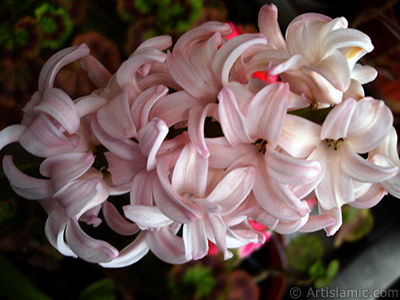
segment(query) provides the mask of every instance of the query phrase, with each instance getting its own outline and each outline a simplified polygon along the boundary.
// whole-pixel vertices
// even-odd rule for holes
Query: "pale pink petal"
[[[245,35],[241,35],[234,38],[225,43],[221,47],[217,52],[213,61],[212,62],[212,68],[214,72],[216,77],[220,80],[223,86],[229,85],[229,75],[232,67],[238,58],[247,50],[253,46],[266,45],[267,41],[264,35],[260,34],[247,34]]]
[[[303,67],[308,65],[307,61],[305,60],[303,56],[299,54],[296,54],[283,61],[274,59],[269,66],[268,71],[271,75],[280,75],[285,72],[301,69]],[[266,52],[266,54],[271,55],[276,53]]]
[[[212,80],[215,81],[215,78],[203,78],[196,68],[194,68],[185,54],[181,51],[173,51],[172,53],[168,53],[167,59],[167,63],[169,71],[171,75],[178,84],[189,94],[195,98],[200,99],[205,99],[209,100],[214,98],[218,91],[214,86],[214,82],[207,82]]]
[[[258,25],[260,32],[266,36],[268,41],[268,46],[274,47],[275,49],[286,50],[286,44],[279,25],[278,20],[278,11],[277,7],[273,4],[267,5],[262,6],[259,12],[258,19]]]
[[[71,249],[82,259],[89,262],[93,263],[108,262],[113,260],[119,255],[118,250],[108,243],[104,241],[92,238],[83,231],[79,225],[77,219],[70,219],[66,229],[66,239]]]
[[[124,218],[119,212],[115,206],[109,201],[105,201],[102,205],[102,210],[105,220],[107,224],[112,230],[121,235],[126,236],[130,236],[136,234],[139,230],[138,226]]]
[[[120,251],[118,257],[109,262],[103,263],[99,263],[99,265],[105,268],[121,268],[129,266],[137,262],[141,259],[148,253],[149,249],[146,238],[146,232],[141,232],[135,239],[134,241]]]
[[[378,184],[362,184],[366,186],[367,190],[368,191],[364,191],[360,196],[360,192],[356,194],[356,201],[349,203],[350,206],[360,209],[367,209],[372,207],[376,205],[381,201],[383,197],[387,195],[388,193],[382,185]]]
[[[224,221],[221,216],[217,215],[208,215],[207,218],[207,235],[209,238],[218,248],[224,255],[225,260],[230,258],[234,255],[227,249],[227,231],[228,229]]]
[[[160,119],[155,118],[150,122],[138,132],[139,147],[143,156],[147,157],[147,171],[155,169],[156,165],[156,157],[157,153],[168,133],[168,128],[165,122]]]
[[[265,155],[265,159],[267,167],[267,171],[272,178],[278,182],[284,184],[296,185],[300,185],[310,183],[314,181],[321,172],[321,166],[318,161],[301,159],[296,158],[280,153],[268,146]]]
[[[356,80],[357,81],[361,84],[366,84],[374,80],[377,76],[378,72],[373,67],[365,65],[357,64],[356,64],[352,70],[351,73],[351,78]]]
[[[135,151],[137,151],[137,155],[136,159],[124,159],[117,155],[109,151],[104,153],[108,163],[108,167],[107,169],[111,174],[112,183],[116,185],[126,184],[127,183],[131,183],[135,175],[146,168],[146,159],[141,153],[139,147],[135,147]]]
[[[324,146],[326,153],[326,171],[324,175],[315,190],[318,201],[323,208],[327,210],[338,208],[347,203],[353,202],[355,199],[352,180],[342,169],[343,164],[342,162],[345,157],[343,153],[345,151],[346,145],[341,145],[341,147],[336,151]]]
[[[204,219],[200,217],[200,219],[190,223],[183,226],[183,231],[182,235],[185,246],[186,256],[186,260],[197,260],[202,258],[207,255],[208,251],[208,242],[205,229],[204,223]]]
[[[181,152],[178,159],[175,164],[171,179],[172,187],[178,194],[183,195],[184,193],[188,193],[198,197],[203,197],[205,194],[207,182],[208,166],[208,160],[199,154],[191,143],[186,145]]]
[[[187,55],[187,51],[206,39],[210,38],[212,36],[217,32],[219,32],[223,35],[229,34],[232,30],[229,24],[213,21],[203,23],[203,24],[188,31],[181,36],[176,43],[172,51],[180,51],[178,50],[184,51]]]
[[[322,127],[321,134],[321,140],[328,138],[336,140],[340,138],[345,138],[347,135],[355,109],[356,109],[357,103],[355,99],[349,98],[336,106],[330,111],[325,120]]]
[[[169,94],[164,97],[162,101],[156,102],[150,115],[150,119],[156,117],[164,120],[169,127],[173,125],[182,121],[186,121],[189,117],[190,109],[194,106],[201,104],[199,100],[190,95],[185,91],[178,91],[174,93]]]
[[[112,75],[111,74],[105,67],[102,63],[97,60],[94,56],[90,55],[84,57],[80,62],[82,68],[88,72],[89,77],[95,85],[99,88],[105,88]]]
[[[236,98],[233,92],[230,88],[224,87],[220,92],[218,96],[219,102],[218,109],[221,126],[224,133],[224,135],[231,145],[235,146],[241,143],[251,143],[252,141],[249,135],[246,119],[242,112],[240,111],[237,103]]]
[[[324,228],[327,234],[327,236],[333,236],[341,226],[343,222],[342,219],[342,213],[341,208],[334,208],[329,210],[323,209],[320,205],[318,206],[319,214],[324,215],[328,215],[332,217],[336,220],[336,223],[325,228]]]
[[[80,137],[76,135],[65,136],[45,115],[41,114],[21,136],[19,142],[27,151],[39,157],[46,157],[72,151],[78,146]]]
[[[47,179],[40,179],[29,176],[21,172],[14,164],[12,160],[12,156],[6,155],[3,159],[3,170],[5,175],[9,181],[12,188],[18,195],[27,199],[32,200],[42,199],[47,198],[52,196],[54,192],[54,188],[51,180]]]
[[[183,240],[179,237],[168,227],[162,227],[159,231],[155,232],[147,231],[146,234],[147,242],[151,250],[157,257],[165,262],[172,264],[181,264],[187,262],[188,260],[185,253],[185,248]]]
[[[162,36],[158,36],[150,38],[141,43],[135,51],[135,52],[141,50],[145,48],[155,48],[160,50],[164,50],[168,48],[172,45],[172,37],[168,35],[164,35]]]
[[[350,84],[350,72],[348,64],[346,59],[343,55],[339,50],[334,50],[330,55],[314,64],[308,67],[308,68],[321,75],[337,89],[344,92],[349,88]]]
[[[169,179],[169,171],[171,167],[171,164],[174,160],[167,156],[167,157],[159,161],[157,165],[157,172],[159,179],[155,181],[154,186],[154,198],[157,205],[164,214],[173,220],[180,223],[187,223],[195,220],[201,217],[201,212],[195,204],[181,196],[176,191],[172,186]]]
[[[59,202],[61,206],[65,208],[67,218],[68,217],[72,217],[79,214],[102,190],[102,185],[100,179],[96,177],[92,178],[84,179],[77,180],[67,185],[56,192],[53,197]]]
[[[302,226],[299,230],[299,232],[314,232],[332,226],[336,224],[336,220],[333,216],[329,215],[310,215],[308,220],[307,223]]]
[[[370,162],[366,160],[356,153],[347,145],[343,145],[343,151],[342,158],[340,162],[340,166],[346,175],[355,180],[362,182],[378,183],[389,179],[397,174],[399,170],[398,167],[392,165],[390,166],[381,166]],[[370,159],[373,161],[373,158]]]
[[[218,138],[206,138],[206,144],[210,152],[209,161],[209,166],[213,168],[224,169],[230,165],[246,152],[243,150],[251,151],[250,149],[254,147],[252,144],[249,148],[247,144],[246,147],[232,147],[225,137],[220,137]],[[229,152],[229,155],[226,154]]]
[[[297,220],[310,212],[306,201],[302,201],[295,196],[290,190],[288,186],[277,183],[267,174],[263,167],[258,167],[257,171],[258,171],[253,189],[254,195],[260,205],[265,211],[278,219],[289,222]]]
[[[327,52],[331,49],[343,49],[351,47],[361,48],[370,53],[374,48],[371,42],[371,40],[367,35],[356,29],[348,28],[339,28],[332,31],[325,37],[323,45],[321,45],[323,48],[323,52]]]
[[[145,230],[153,228],[158,228],[170,225],[173,221],[162,213],[158,208],[154,206],[136,205],[124,205],[123,209],[125,217],[138,225],[141,230]]]
[[[295,157],[302,158],[308,157],[311,153],[321,142],[320,134],[321,126],[304,118],[295,115],[287,114],[284,123],[278,144],[281,147],[290,154]]]
[[[260,91],[252,100],[247,111],[246,118],[251,139],[254,141],[261,138],[265,140],[274,147],[276,147],[284,123],[289,97],[289,85],[285,83],[276,83],[267,86]]]
[[[140,129],[146,125],[150,120],[150,113],[153,106],[168,93],[168,88],[162,85],[157,85],[149,88],[143,91],[135,100],[130,109],[132,118],[136,128]]]
[[[58,190],[73,180],[81,176],[91,167],[94,162],[94,157],[91,152],[83,153],[76,152],[74,153],[66,153],[53,156],[46,159],[41,163],[40,168],[40,172],[43,176],[50,177],[56,189]]]
[[[85,211],[80,217],[79,220],[82,222],[86,223],[87,225],[91,225],[95,228],[99,226],[102,223],[102,219],[98,217],[99,214],[101,210],[101,205],[96,205],[98,206],[95,206],[86,210]]]
[[[366,153],[377,147],[385,138],[389,133],[392,127],[393,121],[393,115],[391,111],[382,100],[377,100],[370,98],[364,98],[357,102],[357,106],[352,117],[347,138],[348,143],[350,143],[353,150],[358,153]]]
[[[143,157],[138,144],[130,139],[117,139],[111,136],[104,131],[99,124],[96,118],[92,118],[91,124],[91,128],[94,134],[99,141],[103,145],[109,150],[120,157],[126,160],[137,160],[141,157]]]
[[[73,252],[69,246],[64,239],[66,227],[71,220],[65,216],[64,211],[61,207],[50,213],[46,221],[45,227],[44,231],[47,238],[51,245],[55,248],[62,254],[66,256],[71,256],[76,258],[77,254]]]
[[[0,150],[6,146],[7,145],[18,141],[20,137],[27,128],[28,127],[22,126],[24,125],[14,124],[16,125],[11,125],[5,128],[0,131]]]
[[[202,106],[196,106],[191,109],[189,115],[188,128],[188,132],[191,140],[194,146],[199,153],[204,157],[209,157],[210,153],[205,142],[204,125],[206,117],[211,115],[217,109],[217,105],[213,103],[209,103],[204,109]]]
[[[279,222],[278,223],[274,229],[274,232],[276,232],[280,234],[291,234],[298,231],[301,227],[305,225],[308,220],[309,216],[307,215],[295,221],[289,222],[285,222],[281,221]]]
[[[102,128],[106,133],[114,138],[119,139],[129,138],[136,137],[137,133],[137,129],[133,123],[132,117],[130,113],[129,99],[126,89],[124,92],[113,99],[97,111],[97,120]]]
[[[39,91],[43,93],[47,89],[53,86],[55,78],[59,70],[66,65],[88,55],[90,51],[86,44],[80,44],[82,45],[67,48],[60,51],[55,54],[47,60],[42,69],[40,73],[39,80]]]
[[[108,99],[105,98],[94,94],[89,94],[91,95],[84,96],[76,100],[75,104],[77,112],[78,112],[80,117],[81,117],[97,112],[101,107],[107,103],[108,103]]]
[[[137,52],[121,65],[116,74],[116,81],[120,87],[124,87],[125,85],[134,84],[135,73],[139,70],[139,68],[147,63],[156,62],[164,62],[166,58],[166,54],[159,50],[155,48],[144,48]]]
[[[221,215],[230,213],[234,210],[244,201],[251,191],[255,180],[256,168],[252,165],[242,167],[236,168],[230,171],[221,179],[217,185],[212,191],[205,199],[211,202],[217,203],[222,207]]]

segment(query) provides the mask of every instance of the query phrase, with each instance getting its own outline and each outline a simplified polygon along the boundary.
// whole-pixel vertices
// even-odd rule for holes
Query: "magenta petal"
[[[70,219],[66,229],[66,239],[68,244],[75,253],[82,259],[89,262],[94,263],[108,262],[111,261],[117,257],[119,253],[117,249],[116,249],[108,243],[101,240],[98,240],[91,237],[84,232],[79,225],[77,219]]]
[[[138,261],[142,258],[148,253],[149,249],[146,238],[146,233],[142,232],[135,238],[135,240],[120,251],[118,257],[109,262],[104,263],[100,263],[101,266],[105,268],[120,268],[132,265]]]
[[[45,64],[42,69],[40,73],[39,80],[39,91],[43,92],[47,89],[53,86],[55,78],[59,70],[66,65],[85,56],[89,55],[90,50],[85,43],[81,45],[67,48],[60,51],[55,54],[51,57],[49,59]]]
[[[181,264],[187,262],[184,243],[182,239],[174,234],[169,227],[164,227],[156,232],[146,231],[147,242],[151,250],[157,257],[165,262],[172,264]]]
[[[40,199],[47,198],[52,196],[54,192],[54,188],[51,180],[45,179],[40,179],[29,176],[21,172],[14,164],[10,155],[6,155],[3,159],[3,167],[4,173],[10,182],[10,184],[14,191],[19,195],[27,199],[34,200]]]
[[[139,230],[137,225],[129,221],[122,216],[114,205],[110,201],[105,201],[102,205],[102,211],[106,222],[109,227],[114,231],[119,234],[124,236],[128,236],[136,234]]]
[[[40,168],[40,172],[43,176],[50,177],[56,189],[58,190],[73,180],[81,176],[91,167],[94,162],[94,157],[91,152],[87,153],[82,153],[76,152],[74,153],[66,153],[53,156],[46,159],[41,163]]]
[[[20,137],[27,128],[28,127],[22,126],[24,125],[14,124],[16,125],[11,125],[7,127],[0,131],[0,150],[3,148],[7,145],[18,141]]]

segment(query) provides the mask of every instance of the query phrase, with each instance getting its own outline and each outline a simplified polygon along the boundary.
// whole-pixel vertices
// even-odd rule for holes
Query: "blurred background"
[[[76,259],[63,257],[48,244],[43,232],[46,215],[38,203],[16,197],[10,189],[4,176],[0,173],[0,299],[78,299],[82,300],[145,299],[292,299],[290,292],[293,287],[301,287],[301,299],[311,298],[316,295],[308,291],[329,286],[333,287],[390,290],[398,289],[400,274],[400,228],[398,199],[387,197],[374,209],[360,211],[344,208],[344,226],[334,238],[326,238],[323,232],[307,235],[280,236],[272,234],[266,244],[247,258],[237,257],[225,263],[219,255],[213,255],[201,261],[179,266],[171,266],[156,259],[150,254],[133,266],[117,270],[110,270]],[[272,3],[278,7],[280,24],[283,31],[294,17],[305,12],[320,12],[333,18],[344,16],[349,22],[349,26],[361,30],[371,37],[375,50],[362,59],[362,63],[369,64],[379,71],[376,81],[365,86],[366,94],[385,101],[395,115],[395,127],[399,130],[400,118],[400,5],[398,1],[346,0],[281,0],[273,1],[251,0],[161,0],[73,0],[25,1],[3,0],[0,9],[0,129],[21,121],[23,107],[37,89],[39,72],[47,59],[61,49],[84,42],[89,46],[92,55],[99,59],[112,74],[141,42],[156,35],[171,35],[175,41],[186,31],[208,20],[232,22],[240,32],[256,32],[258,11],[262,5]],[[74,98],[89,93],[95,88],[77,62],[61,69],[55,83]],[[1,156],[19,151],[18,146],[10,145],[0,152]],[[21,160],[29,162],[32,157],[26,157]]]

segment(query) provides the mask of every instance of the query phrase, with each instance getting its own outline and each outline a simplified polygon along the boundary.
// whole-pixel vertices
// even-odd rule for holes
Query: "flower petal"
[[[250,138],[247,125],[245,116],[243,114],[239,109],[235,96],[232,90],[226,87],[223,87],[218,96],[219,102],[218,109],[221,126],[225,137],[233,147],[241,143],[251,143],[252,141]]]
[[[183,228],[183,240],[185,245],[186,257],[187,260],[197,260],[202,258],[207,255],[208,251],[208,242],[204,225],[204,220],[205,219],[201,218],[195,221],[184,225]]]
[[[5,128],[0,131],[0,150],[4,148],[7,145],[18,141],[20,137],[27,128],[28,127],[22,126],[24,125],[14,124],[16,125],[11,125]]]
[[[284,122],[289,98],[289,85],[285,83],[274,83],[267,86],[260,91],[256,95],[252,100],[248,108],[246,119],[250,136],[253,141],[261,138],[265,140],[274,147],[277,146]]]
[[[101,240],[94,239],[86,234],[80,227],[77,220],[73,218],[67,225],[66,232],[66,239],[71,249],[82,259],[89,262],[94,263],[109,262],[118,257],[118,250],[116,249],[108,243]]]
[[[109,262],[104,263],[100,263],[100,266],[107,268],[120,268],[132,265],[144,257],[148,253],[149,249],[146,238],[146,232],[141,232],[135,239],[134,241],[120,251],[118,257]]]
[[[102,210],[104,217],[107,224],[112,230],[119,234],[124,236],[128,236],[136,234],[140,230],[136,224],[130,222],[122,216],[114,205],[110,201],[105,201],[102,205]],[[121,257],[121,252],[120,255]]]
[[[147,242],[151,250],[157,257],[165,262],[172,264],[181,264],[187,262],[188,260],[185,253],[185,247],[182,238],[176,236],[169,227],[162,227],[159,231],[155,232],[148,231],[146,232]]]
[[[154,206],[136,205],[125,205],[123,207],[124,215],[130,220],[138,225],[141,230],[147,230],[153,228],[158,228],[166,226],[172,223],[173,221],[162,213],[158,208]]]
[[[268,46],[277,49],[282,50],[286,50],[286,43],[282,34],[278,21],[278,11],[277,7],[273,4],[267,5],[262,6],[259,12],[258,19],[258,25],[260,32],[266,36],[268,41]]]
[[[51,197],[55,191],[51,180],[47,179],[40,179],[29,176],[21,172],[14,164],[12,160],[12,156],[6,155],[3,159],[3,167],[4,173],[7,178],[10,182],[12,189],[20,196],[30,200],[34,200],[46,198]]]

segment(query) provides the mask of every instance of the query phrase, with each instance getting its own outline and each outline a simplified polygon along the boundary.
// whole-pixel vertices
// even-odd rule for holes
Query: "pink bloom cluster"
[[[365,97],[362,85],[374,79],[377,73],[374,69],[356,62],[373,48],[370,39],[361,32],[348,28],[345,18],[334,19],[318,14],[304,14],[291,21],[284,38],[278,26],[276,6],[265,5],[259,13],[259,33],[239,35],[228,40],[231,28],[228,24],[209,22],[186,32],[173,46],[170,36],[158,36],[145,42],[123,63],[115,74],[110,74],[99,61],[94,58],[85,44],[60,51],[48,60],[40,73],[38,90],[24,109],[22,124],[8,126],[0,132],[0,149],[16,141],[28,152],[43,159],[39,169],[42,178],[33,178],[20,171],[14,164],[11,155],[3,158],[4,172],[16,193],[27,199],[37,199],[49,215],[44,231],[51,244],[61,253],[112,268],[134,264],[150,251],[162,260],[175,265],[207,256],[211,241],[228,260],[232,255],[230,249],[263,242],[266,235],[250,226],[254,220],[270,230],[284,234],[298,231],[307,232],[325,229],[328,235],[333,235],[341,225],[341,208],[345,203],[362,209],[374,206],[388,193],[400,198],[400,163],[396,149],[397,135],[392,125],[393,115],[383,101]],[[61,67],[78,60],[98,88],[89,95],[74,99],[54,85],[54,80]],[[125,236],[129,242],[121,250],[104,240],[89,236],[85,223],[94,227],[106,225],[118,236]],[[329,110],[325,119],[319,123],[295,113],[305,108],[316,114]],[[259,70],[280,78],[280,82],[270,83],[251,76]],[[312,212],[307,202],[317,197],[317,212]]]

